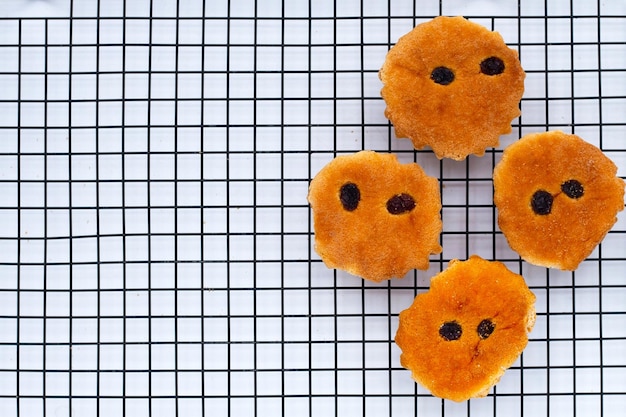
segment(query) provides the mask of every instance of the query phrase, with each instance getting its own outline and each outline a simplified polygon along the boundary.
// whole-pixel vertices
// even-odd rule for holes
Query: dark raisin
[[[340,194],[340,199],[343,206],[345,210],[350,211],[354,211],[358,206],[360,199],[360,193],[359,189],[356,184],[352,183],[346,183],[341,187]]]
[[[505,69],[505,65],[503,61],[499,58],[495,57],[490,57],[483,60],[480,64],[480,68],[482,73],[490,76],[497,75],[503,73]]]
[[[448,85],[453,82],[455,77],[453,71],[446,67],[441,66],[434,69],[431,73],[431,78],[435,83],[443,85]]]
[[[477,330],[478,334],[481,339],[487,339],[493,332],[495,328],[495,325],[488,319],[484,319],[486,320],[482,320],[478,326]]]
[[[462,334],[462,329],[459,323],[455,321],[449,321],[451,322],[446,322],[442,324],[439,330],[439,333],[444,340],[448,341],[452,341],[456,340],[460,338]]]
[[[409,212],[415,208],[415,202],[413,198],[407,194],[403,193],[394,196],[388,200],[386,206],[389,213],[394,215],[401,214],[405,212]]]
[[[550,213],[553,201],[552,195],[546,191],[542,190],[538,190],[533,194],[531,202],[532,210],[537,214],[542,215],[546,215]]]
[[[582,197],[584,193],[584,189],[581,183],[576,180],[572,179],[565,182],[561,185],[561,190],[569,197],[575,199]]]

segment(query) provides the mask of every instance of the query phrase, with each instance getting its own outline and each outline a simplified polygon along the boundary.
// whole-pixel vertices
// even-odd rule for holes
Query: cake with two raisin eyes
[[[339,156],[323,167],[310,184],[308,199],[312,208],[315,233],[315,249],[327,266],[343,270],[366,279],[378,282],[395,277],[402,277],[411,269],[428,269],[429,255],[442,252],[438,239],[442,229],[440,213],[441,203],[438,180],[427,175],[417,163],[401,164],[393,154],[384,154],[371,151],[361,151],[355,154]]]
[[[473,255],[468,261],[452,260],[447,269],[432,278],[429,291],[416,296],[412,305],[400,313],[395,342],[402,351],[400,359],[401,365],[410,370],[414,379],[428,389],[435,396],[460,402],[468,399],[487,395],[490,389],[517,359],[528,343],[528,335],[535,323],[535,296],[528,288],[523,278],[509,270],[504,264],[496,261],[488,261]]]
[[[470,154],[483,155],[487,147],[497,146],[501,135],[511,132],[511,121],[520,115],[519,103],[523,94],[525,74],[519,61],[517,52],[506,45],[501,35],[462,17],[451,17],[441,16],[416,26],[413,30],[401,37],[388,53],[379,74],[383,85],[381,94],[386,104],[385,115],[392,122],[397,138],[409,137],[417,150],[429,145],[438,158],[464,159]]]
[[[617,175],[617,167],[601,150],[577,136],[559,131],[551,131],[527,135],[504,150],[501,160],[494,169],[494,202],[498,210],[498,224],[509,244],[524,260],[536,265],[574,271],[582,261],[587,258],[616,222],[618,212],[624,209],[624,181]]]

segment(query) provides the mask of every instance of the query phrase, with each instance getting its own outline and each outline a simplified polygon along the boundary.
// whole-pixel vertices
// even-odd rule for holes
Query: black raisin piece
[[[415,208],[415,202],[413,198],[407,194],[403,193],[394,196],[388,200],[386,206],[389,213],[395,215],[404,213],[409,212]]]
[[[491,76],[500,74],[504,72],[505,68],[505,64],[500,58],[496,57],[489,57],[482,61],[480,64],[481,71],[483,74]]]
[[[542,215],[546,215],[550,213],[553,202],[553,198],[551,194],[546,191],[542,190],[538,190],[533,194],[531,202],[532,210],[537,214]]]
[[[493,332],[495,328],[495,325],[488,319],[486,319],[481,321],[477,328],[477,330],[478,334],[481,339],[487,339]]]
[[[584,188],[580,182],[576,180],[572,179],[565,182],[561,185],[561,189],[569,198],[577,199],[583,196],[584,192]]]
[[[360,191],[356,184],[352,183],[346,183],[341,187],[340,194],[340,199],[343,206],[346,211],[354,211],[358,206],[360,199]]]
[[[439,333],[444,340],[448,341],[452,341],[456,340],[460,338],[462,334],[462,329],[459,323],[455,321],[449,321],[451,322],[446,322],[442,324],[439,330]]]
[[[446,67],[441,66],[434,69],[431,73],[431,79],[436,83],[442,85],[448,85],[454,81],[455,76],[452,70]]]

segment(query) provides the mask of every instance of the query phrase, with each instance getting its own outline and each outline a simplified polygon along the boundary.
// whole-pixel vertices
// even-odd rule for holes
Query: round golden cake
[[[362,151],[351,155],[339,156],[323,167],[311,182],[308,197],[312,209],[315,234],[315,250],[329,268],[337,268],[372,281],[380,281],[394,277],[402,277],[411,269],[428,269],[430,254],[440,253],[442,249],[438,240],[443,226],[440,217],[441,203],[438,180],[427,175],[417,163],[401,164],[393,154],[384,154],[371,151]]]
[[[472,398],[486,396],[493,385],[497,383],[506,370],[515,362],[528,343],[528,334],[534,325],[536,315],[534,305],[535,297],[521,276],[512,272],[502,263],[495,261],[488,261],[473,255],[468,261],[452,260],[447,269],[432,278],[429,291],[416,296],[412,305],[399,314],[399,325],[395,338],[396,343],[402,351],[400,359],[402,366],[410,370],[414,379],[428,389],[435,396],[459,402]]]
[[[504,150],[501,161],[494,168],[494,201],[498,211],[498,223],[511,248],[525,260],[536,265],[574,271],[582,261],[587,258],[616,222],[618,213],[624,208],[624,181],[617,176],[617,167],[600,149],[577,136],[559,131],[528,134]]]
[[[438,158],[464,159],[470,154],[483,155],[486,148],[498,146],[500,136],[511,132],[511,121],[520,115],[519,104],[524,91],[525,74],[518,58],[518,53],[506,45],[501,35],[462,17],[449,17],[441,16],[417,26],[411,31],[400,38],[390,50],[379,73],[383,86],[381,94],[386,103],[385,115],[393,124],[397,138],[410,138],[417,150],[429,145]]]

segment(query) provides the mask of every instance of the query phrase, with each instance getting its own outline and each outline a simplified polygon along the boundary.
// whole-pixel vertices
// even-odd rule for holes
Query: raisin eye
[[[575,199],[582,197],[584,193],[584,189],[581,183],[576,180],[572,179],[565,182],[561,185],[561,190],[569,197]]]
[[[481,71],[483,74],[491,76],[500,74],[504,72],[505,67],[504,62],[500,58],[494,57],[489,57],[482,61],[480,64]]]
[[[550,213],[553,201],[552,195],[546,191],[542,190],[538,190],[533,194],[531,202],[532,210],[537,214],[542,215],[546,215]]]
[[[357,207],[359,203],[360,199],[360,193],[359,189],[356,184],[352,183],[346,183],[341,187],[340,192],[340,200],[343,206],[346,211],[354,211]]]
[[[484,319],[486,320],[482,320],[478,326],[477,330],[478,334],[481,339],[487,339],[493,332],[495,328],[495,325],[488,319]]]
[[[460,338],[462,334],[462,329],[460,325],[455,321],[449,321],[451,322],[446,322],[442,324],[439,330],[439,333],[442,338],[447,341],[452,341],[456,340]]]
[[[446,67],[441,66],[434,69],[431,73],[431,79],[436,83],[442,85],[447,85],[453,82],[455,77],[453,71]]]
[[[389,213],[395,215],[404,213],[413,210],[415,206],[415,202],[413,198],[407,194],[403,193],[394,196],[388,200],[386,206]]]

